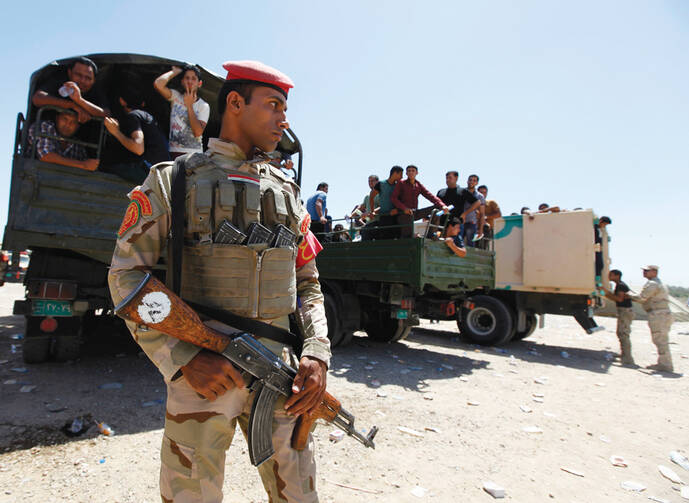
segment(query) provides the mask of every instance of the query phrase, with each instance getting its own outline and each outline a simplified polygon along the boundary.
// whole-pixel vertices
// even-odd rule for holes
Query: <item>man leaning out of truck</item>
[[[55,121],[45,120],[38,124],[33,124],[29,130],[29,146],[35,143],[36,153],[41,161],[73,167],[90,171],[96,171],[100,160],[87,158],[86,149],[82,146],[67,140],[74,136],[80,127],[77,113],[72,110],[66,110],[57,114]],[[36,137],[36,129],[37,125],[42,136]]]
[[[444,237],[443,239],[450,250],[459,257],[466,257],[466,249],[460,232],[461,228],[461,220],[457,217],[451,217],[445,230]]]

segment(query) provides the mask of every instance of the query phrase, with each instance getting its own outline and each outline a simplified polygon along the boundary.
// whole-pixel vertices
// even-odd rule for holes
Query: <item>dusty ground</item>
[[[376,450],[368,450],[350,438],[334,444],[327,439],[334,427],[320,426],[316,431],[319,463],[318,484],[322,502],[480,502],[493,500],[481,487],[488,479],[506,488],[508,501],[616,502],[641,501],[651,496],[679,503],[679,487],[659,475],[658,464],[670,466],[689,483],[689,472],[670,462],[667,455],[674,449],[689,453],[689,378],[681,376],[656,376],[642,369],[623,368],[608,359],[617,346],[613,320],[602,319],[608,330],[587,337],[570,318],[548,316],[544,328],[522,343],[514,343],[500,350],[473,347],[458,340],[454,323],[424,324],[401,344],[373,344],[365,337],[357,337],[351,347],[335,350],[328,388],[354,414],[361,429],[379,425]],[[22,296],[22,285],[5,285],[0,291],[0,362],[0,413],[0,502],[159,502],[157,486],[158,455],[163,417],[164,386],[155,368],[145,359],[119,348],[86,356],[72,364],[23,365],[20,352],[12,353],[13,335],[23,333],[23,319],[11,315],[12,300]],[[237,462],[226,469],[226,502],[266,502],[257,474],[250,465],[243,438],[238,434],[228,456]],[[678,372],[689,372],[689,323],[673,325],[671,346]],[[113,438],[99,435],[94,425],[81,437],[69,438],[60,429],[75,417],[86,415],[109,424],[115,431]],[[646,322],[634,322],[632,339],[635,359],[642,365],[653,363],[655,356]],[[641,495],[623,490],[619,484],[628,480],[639,481],[648,487]],[[620,455],[629,463],[627,468],[613,467],[609,456]],[[121,383],[120,389],[99,389],[107,383]],[[541,434],[522,431],[530,425],[542,429]],[[421,437],[400,431],[400,426],[416,430]],[[564,472],[561,467],[582,473],[583,477]],[[32,391],[20,392],[22,386],[36,385]],[[534,400],[534,394],[543,394],[542,403]]]

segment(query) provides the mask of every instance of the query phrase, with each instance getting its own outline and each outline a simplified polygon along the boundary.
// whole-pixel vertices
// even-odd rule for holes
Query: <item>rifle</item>
[[[127,320],[156,329],[168,335],[223,355],[241,370],[249,387],[255,394],[249,421],[248,441],[250,460],[256,467],[271,457],[274,452],[272,441],[272,425],[275,403],[280,394],[289,398],[296,370],[284,362],[248,333],[240,332],[230,335],[224,334],[205,325],[194,310],[148,272],[141,282],[114,310],[117,315]],[[337,399],[326,392],[320,405],[312,412],[298,417],[291,439],[292,449],[301,450],[305,448],[309,434],[316,419],[320,418],[332,423],[367,447],[375,448],[373,441],[378,429],[375,425],[365,436],[354,428],[354,416],[343,408]]]

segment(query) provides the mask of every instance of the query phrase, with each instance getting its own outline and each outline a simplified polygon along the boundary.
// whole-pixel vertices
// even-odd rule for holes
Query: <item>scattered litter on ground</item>
[[[363,368],[366,370],[372,370],[375,368],[371,365],[367,365]]]
[[[27,369],[23,367],[16,367],[9,370],[19,373],[28,373],[28,369]]]
[[[566,351],[563,351],[560,353],[562,358],[568,359],[570,358],[570,354]]]
[[[75,436],[83,434],[89,428],[85,426],[82,417],[75,417],[72,421],[67,423],[63,428],[63,431],[69,436]]]
[[[492,496],[497,499],[504,498],[505,496],[505,489],[495,483],[491,481],[483,481],[483,490]]]
[[[454,370],[454,367],[448,364],[441,364],[442,367],[449,370]]]
[[[423,396],[424,400],[430,400],[428,401],[434,400],[434,399],[433,395],[429,395],[427,394]]]
[[[22,340],[24,337],[24,335],[22,334],[15,334],[10,337],[13,340]]]
[[[112,382],[110,383],[106,383],[98,386],[99,389],[104,390],[120,389],[124,386],[121,383],[117,382]]]
[[[528,433],[543,433],[543,430],[540,428],[536,426],[527,426],[521,429],[525,432]]]
[[[630,481],[625,481],[621,483],[621,487],[626,490],[628,491],[639,492],[646,490],[646,486],[638,482],[629,480]]]
[[[557,416],[557,415],[551,412],[544,411],[543,414],[544,416],[552,418],[556,418]]]
[[[601,435],[599,438],[599,440],[605,443],[610,443],[611,441],[612,440],[608,437],[604,435]]]
[[[661,475],[674,483],[679,484],[684,484],[683,480],[679,477],[675,471],[668,467],[664,465],[658,465],[658,470],[660,471]]]
[[[666,499],[656,497],[652,496],[648,496],[648,499],[657,503],[670,503],[670,501]]]
[[[425,435],[421,432],[417,431],[413,429],[402,426],[398,426],[398,430],[409,435],[422,438]]]
[[[544,399],[540,397],[534,397],[531,399],[535,402],[540,403],[544,403]]]
[[[16,344],[11,344],[10,350],[12,354],[17,354],[19,351],[21,347],[20,345]]]
[[[479,406],[481,402],[469,400],[467,402],[467,405],[474,406]]]
[[[344,435],[345,435],[343,431],[338,429],[333,431],[329,434],[329,439],[333,442],[337,442],[341,441],[344,437]]]
[[[347,368],[351,368],[351,364],[344,363],[340,365],[342,366],[340,367]]]
[[[112,436],[114,435],[114,431],[110,426],[103,422],[100,422],[94,421],[100,433],[106,436]]]
[[[407,374],[411,371],[410,370],[405,368],[405,369],[400,370],[400,374],[406,375]]]
[[[510,357],[509,364],[515,366],[513,365],[517,365],[516,359],[515,359],[514,355],[510,355]]]
[[[670,458],[672,461],[686,470],[689,470],[689,460],[688,458],[677,451],[674,451],[670,452]]]
[[[460,375],[459,380],[463,382],[467,382],[470,380],[465,376],[461,376]]]
[[[561,467],[559,468],[563,471],[582,478],[585,476],[583,472],[571,468],[565,467]]]
[[[533,381],[534,383],[543,385],[547,384],[547,378],[535,378]]]
[[[597,382],[593,384],[595,384],[595,386],[601,387],[605,387],[606,385],[605,383]]]
[[[609,458],[612,465],[618,467],[628,467],[627,463],[623,457],[618,455],[613,455]]]
[[[683,486],[680,493],[682,498],[688,500],[689,500],[689,486]]]
[[[534,349],[530,349],[528,353],[531,355],[537,356],[541,356],[541,353],[540,353]]]
[[[533,393],[532,396],[536,398],[544,398],[544,394],[540,393]]]
[[[381,492],[383,491],[366,489],[348,485],[343,484],[326,479],[324,480],[329,483],[330,483],[339,487],[340,487],[352,490],[371,494],[378,494],[383,493]]]
[[[528,406],[526,405],[520,405],[520,410],[525,413],[530,413],[534,411]]]
[[[37,388],[37,385],[25,385],[21,387],[19,391],[23,393],[27,393],[31,392]]]
[[[415,496],[420,498],[425,497],[428,491],[428,489],[422,487],[417,485],[411,490],[411,494]]]
[[[2,383],[5,385],[10,385],[15,384],[17,383],[16,379],[9,379],[5,381]]]
[[[438,428],[426,426],[424,429],[427,431],[430,431],[436,433],[440,433],[440,430]]]
[[[146,401],[142,403],[142,407],[151,407],[157,405],[163,404],[165,400],[161,399],[156,399],[154,400]]]
[[[387,392],[386,392],[383,390],[378,390],[376,394],[379,397],[383,398],[387,397]]]
[[[375,379],[370,382],[371,386],[375,387],[379,387],[381,386],[381,382],[379,380],[375,380]]]

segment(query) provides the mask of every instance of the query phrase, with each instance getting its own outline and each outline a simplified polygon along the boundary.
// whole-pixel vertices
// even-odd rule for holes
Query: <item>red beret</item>
[[[223,64],[223,68],[228,71],[226,81],[239,80],[243,80],[259,82],[280,90],[286,97],[290,88],[294,87],[292,80],[282,72],[257,61],[229,61]]]

